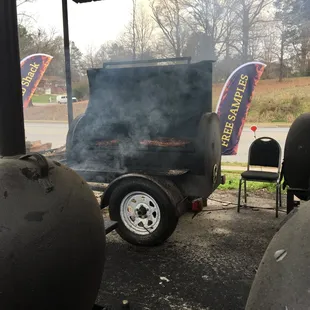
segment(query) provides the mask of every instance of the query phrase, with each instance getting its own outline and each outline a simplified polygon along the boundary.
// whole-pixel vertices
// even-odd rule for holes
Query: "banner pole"
[[[64,44],[65,64],[66,74],[66,78],[67,100],[68,121],[69,129],[73,120],[73,114],[72,93],[72,86],[71,69],[70,48],[69,32],[68,15],[68,9],[67,0],[62,0],[63,22]]]

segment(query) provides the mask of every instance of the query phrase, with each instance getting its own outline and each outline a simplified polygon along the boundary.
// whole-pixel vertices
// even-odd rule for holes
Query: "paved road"
[[[25,127],[27,140],[33,141],[34,140],[42,140],[42,143],[51,142],[53,148],[59,147],[65,144],[67,131],[68,131],[68,125],[61,123],[26,123]],[[240,141],[238,153],[236,156],[223,156],[223,162],[247,162],[248,149],[254,138],[252,133],[249,128],[244,128]],[[275,138],[280,144],[283,149],[286,137],[287,136],[288,128],[259,128],[257,133],[257,137],[265,136],[269,136]]]
[[[33,141],[40,140],[44,143],[51,142],[52,144],[52,148],[56,148],[61,146],[65,144],[68,129],[68,125],[64,123],[31,123],[25,122],[25,131],[26,137],[28,141]]]
[[[251,128],[244,128],[243,132],[240,139],[239,145],[238,154],[234,156],[223,156],[222,159],[223,162],[243,162],[243,163],[247,162],[248,158],[248,150],[251,143],[252,143],[254,139],[253,132],[249,129]],[[273,138],[277,140],[280,144],[282,148],[282,152],[284,151],[284,147],[286,138],[289,128],[259,128],[256,134],[257,138],[259,137],[268,136]]]
[[[34,106],[46,106],[44,107],[49,106],[56,106],[59,104],[57,103],[33,103]]]

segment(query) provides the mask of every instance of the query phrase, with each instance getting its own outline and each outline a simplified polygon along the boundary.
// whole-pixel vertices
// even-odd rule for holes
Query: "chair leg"
[[[278,214],[279,202],[279,186],[277,183],[276,190],[276,218],[278,218]]]
[[[279,184],[279,207],[282,208],[282,201],[281,188],[281,184]]]
[[[240,211],[241,197],[242,182],[244,180],[240,179],[239,184],[238,200],[237,210],[238,214]]]
[[[246,184],[246,180],[244,180],[244,195],[245,207],[247,204],[247,193]]]

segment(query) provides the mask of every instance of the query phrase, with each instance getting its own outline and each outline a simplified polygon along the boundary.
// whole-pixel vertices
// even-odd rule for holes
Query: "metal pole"
[[[72,85],[71,70],[70,49],[69,31],[68,18],[68,9],[67,0],[62,0],[63,20],[64,45],[65,62],[66,74],[66,79],[67,99],[68,121],[69,127],[70,127],[73,120],[73,115],[72,94]]]
[[[0,78],[0,92],[1,96],[0,105],[0,156],[14,156],[26,153],[23,109],[23,105],[21,83],[20,56],[19,55],[18,28],[17,17],[16,0],[1,0],[0,3],[0,64],[1,71]]]

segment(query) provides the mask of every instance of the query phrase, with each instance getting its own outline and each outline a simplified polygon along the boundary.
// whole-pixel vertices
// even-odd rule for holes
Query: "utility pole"
[[[72,93],[72,86],[71,67],[70,46],[69,32],[68,11],[68,7],[67,0],[62,0],[63,20],[63,24],[64,44],[65,62],[66,78],[67,100],[68,119],[69,129],[71,125],[73,120],[73,114]]]

